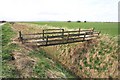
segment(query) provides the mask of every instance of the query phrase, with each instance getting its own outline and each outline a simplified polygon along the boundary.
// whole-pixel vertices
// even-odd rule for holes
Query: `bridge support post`
[[[80,35],[80,31],[81,29],[79,27],[79,37]]]
[[[83,41],[85,41],[86,35],[86,31],[84,34]]]
[[[48,36],[46,36],[46,46],[48,43]]]
[[[92,28],[91,30],[91,34],[92,36],[94,32],[94,28]]]
[[[62,40],[64,37],[64,29],[62,29]]]
[[[21,31],[19,31],[19,41],[21,41],[23,45],[23,40],[23,39]]]
[[[43,31],[43,41],[44,39],[44,29]]]
[[[71,34],[68,33],[66,42],[68,43],[69,39],[69,35]]]

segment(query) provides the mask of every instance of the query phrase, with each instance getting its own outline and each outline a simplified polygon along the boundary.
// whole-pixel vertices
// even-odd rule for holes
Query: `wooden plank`
[[[55,39],[53,40],[48,40],[48,42],[52,42],[61,41],[65,41],[65,39]]]
[[[44,32],[44,34],[62,34],[62,32]],[[64,31],[64,33],[65,33],[65,32]]]
[[[81,31],[77,30],[79,31],[65,31],[64,32],[65,33],[69,33],[76,32],[80,32],[80,31],[83,32],[90,32],[90,30],[79,30]],[[44,33],[45,34],[58,34],[58,33],[62,34],[63,32],[45,32]],[[25,35],[42,35],[43,33],[31,33],[33,34],[22,34]]]
[[[79,39],[75,39],[77,40],[72,41],[74,40],[71,40],[67,42],[66,42],[63,40],[57,40],[53,41],[55,40],[51,41],[48,41],[47,44],[40,44],[39,46],[47,46],[56,45],[63,44],[72,43],[85,41],[92,40],[90,39],[85,40]],[[26,42],[29,43],[38,43],[36,42]],[[55,43],[49,43],[48,45],[48,42],[53,42]],[[39,42],[44,42],[42,41]],[[46,43],[46,41],[44,41],[45,42]],[[57,42],[55,42],[55,41],[56,41]]]
[[[58,36],[50,36],[47,38],[56,38],[67,37],[69,35],[62,35],[64,36],[60,35],[56,35]],[[72,37],[76,36],[80,36],[85,34],[83,33],[79,34],[69,34],[70,37],[74,36]]]
[[[48,40],[46,41],[49,42],[56,42],[68,40],[72,40],[75,39],[73,40],[81,39],[82,41],[82,38],[85,38],[83,37],[78,37],[76,38],[70,38],[64,39],[60,39]],[[38,42],[39,43],[42,42],[40,43],[45,42],[46,42],[45,40],[43,41],[32,41],[36,43]],[[89,36],[87,37],[84,37],[87,38],[91,38]]]
[[[63,32],[46,32],[43,34],[58,34],[58,33],[62,34]],[[80,32],[78,30],[76,31],[64,31],[64,34],[65,33],[69,33],[76,32]]]
[[[77,40],[75,41],[68,42],[66,43],[67,42],[61,43],[54,43],[46,45],[40,45],[37,47],[44,46],[48,46],[57,45],[70,43],[81,42],[84,40]],[[87,39],[86,41],[88,41]]]
[[[91,31],[91,29],[81,29],[81,31]]]
[[[23,38],[23,40],[33,40],[42,39],[46,37],[36,37],[34,38]]]
[[[34,35],[42,35],[44,33],[33,33],[29,34],[22,34],[25,35],[31,35],[29,36]]]
[[[61,34],[64,32],[45,32],[44,33],[45,34]],[[43,33],[30,33],[32,34],[22,34],[25,35],[42,35]],[[80,31],[63,31],[65,32],[63,33],[65,33],[78,32]],[[85,32],[83,31],[81,31],[81,32]]]
[[[90,40],[92,38],[84,39],[84,40],[81,38],[69,38],[69,41],[66,42],[64,39],[50,40],[46,41],[39,41],[27,42],[25,43],[38,43],[43,44],[44,42],[45,45],[57,44],[61,43],[59,44],[70,43],[83,41]],[[46,42],[47,42],[47,43],[46,44]],[[48,44],[48,43],[49,43],[50,44]]]
[[[44,31],[55,30],[64,30],[62,29],[44,29]]]
[[[66,31],[63,33],[69,33],[76,32],[80,32],[77,30],[75,31]]]
[[[46,32],[43,34],[62,34],[63,32]],[[66,33],[77,32],[79,31],[64,31],[65,34]]]
[[[45,39],[44,41],[33,41],[29,42],[27,41],[24,43],[46,43]]]
[[[49,42],[54,42],[65,41],[67,39],[55,39],[53,40],[47,40],[48,43]],[[42,41],[37,41],[27,42],[27,41],[24,43],[41,43],[46,42],[46,40]],[[69,40],[74,39],[81,39],[79,38],[69,38]]]
[[[23,38],[23,40],[34,40],[46,38],[45,35],[44,37],[40,37],[30,38]],[[59,38],[63,37],[63,38],[68,36],[68,35],[59,35],[55,36],[48,36],[48,38]],[[80,33],[82,34],[69,34],[69,38],[70,37],[73,37],[80,36],[84,35],[85,33]],[[90,35],[88,34],[86,34],[86,35]]]

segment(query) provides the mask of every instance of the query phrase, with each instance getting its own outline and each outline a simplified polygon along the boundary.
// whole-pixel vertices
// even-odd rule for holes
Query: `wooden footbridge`
[[[37,33],[25,34],[20,31],[19,32],[19,41],[23,43],[24,44],[29,45],[44,46],[56,45],[60,44],[64,44],[77,42],[86,41],[90,40],[99,36],[100,32],[94,30],[94,28],[90,29],[81,29],[79,28],[78,30],[66,31],[63,29],[44,29],[41,33]]]

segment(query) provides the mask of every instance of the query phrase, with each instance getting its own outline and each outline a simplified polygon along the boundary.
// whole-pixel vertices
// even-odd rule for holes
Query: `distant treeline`
[[[7,22],[13,25],[15,22],[11,21],[10,22],[3,20],[1,21],[0,22],[1,23],[6,23]]]
[[[75,21],[79,23],[83,21],[77,21]],[[86,23],[88,21],[84,21],[82,22]],[[66,22],[73,22],[69,20],[69,21]]]
[[[2,20],[4,21],[0,21],[0,23],[5,23],[7,21]]]

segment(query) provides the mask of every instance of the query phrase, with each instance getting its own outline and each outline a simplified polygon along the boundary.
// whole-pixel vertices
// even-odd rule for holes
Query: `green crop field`
[[[102,32],[102,34],[107,34],[111,36],[117,36],[118,34],[118,23],[116,22],[86,22],[88,23],[80,22],[81,23],[73,22],[68,22],[70,23],[66,22],[31,22],[33,23],[41,25],[46,25],[55,27],[66,28],[72,29],[85,28],[96,28],[94,29]]]

